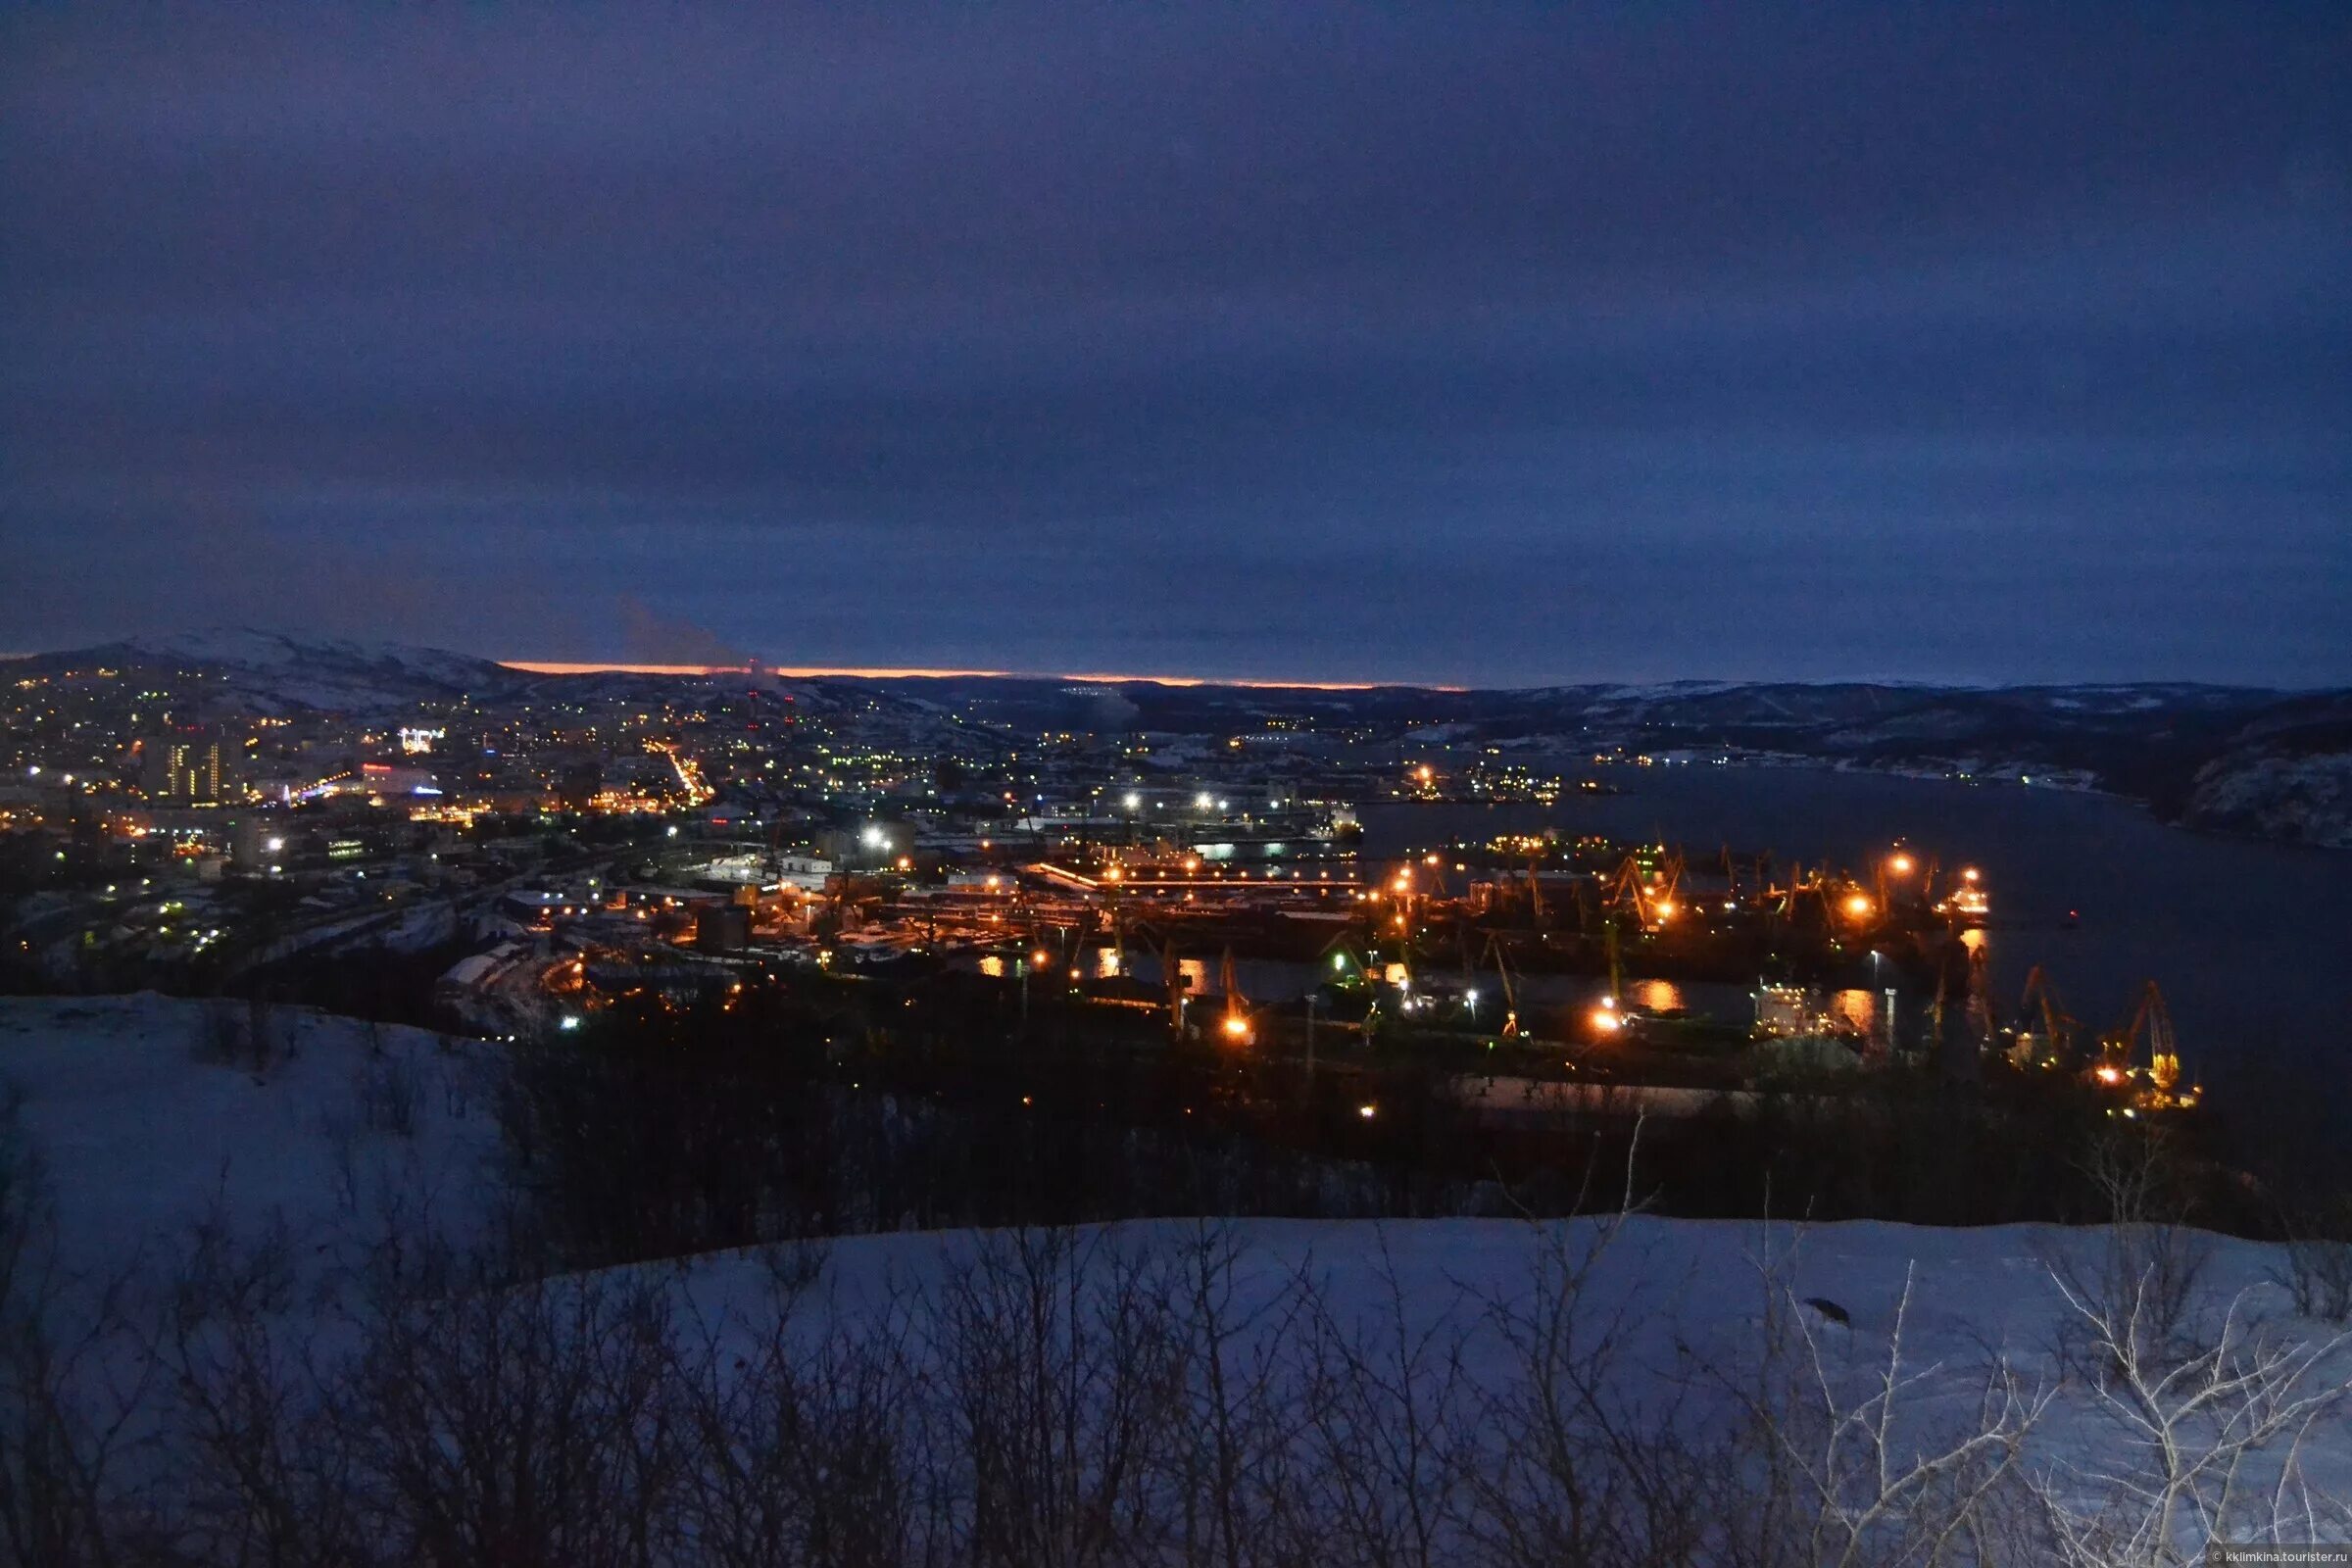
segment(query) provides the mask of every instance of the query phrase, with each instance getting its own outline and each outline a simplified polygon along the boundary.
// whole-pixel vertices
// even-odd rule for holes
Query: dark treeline
[[[650,997],[623,1000],[580,1031],[497,1052],[492,1098],[517,1188],[562,1254],[583,1262],[645,1258],[808,1235],[1200,1214],[1345,1217],[1579,1212],[1591,1205],[1591,1171],[1622,1168],[1639,1122],[1645,1195],[1658,1211],[1690,1215],[1888,1219],[1936,1225],[2094,1219],[2104,1211],[2083,1155],[2114,1123],[2099,1102],[2059,1090],[1958,1087],[1901,1069],[1717,1103],[1693,1116],[1642,1118],[1629,1096],[1513,1108],[1483,1120],[1450,1091],[1465,1064],[1405,1050],[1305,1064],[1169,1039],[1153,1015],[1046,1003],[1023,1011],[1005,987],[949,979],[917,987],[753,978],[738,992],[679,1007]],[[2199,1223],[2252,1234],[2277,1228],[2263,1195],[2181,1141],[2175,1178]]]

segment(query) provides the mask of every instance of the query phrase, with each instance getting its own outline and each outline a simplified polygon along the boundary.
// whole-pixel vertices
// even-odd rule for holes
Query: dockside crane
[[[2194,1105],[2199,1093],[2194,1087],[2176,1096],[2181,1073],[2178,1045],[2168,1004],[2157,983],[2151,979],[2145,984],[2126,1023],[2101,1040],[2101,1061],[2095,1072],[2102,1083],[2116,1084],[2144,1070],[2153,1091],[2148,1102],[2159,1107]],[[2137,1062],[2144,1033],[2146,1059],[2144,1069]]]
[[[2056,989],[2042,966],[2034,965],[2029,973],[2020,1002],[2020,1026],[2013,1031],[2021,1065],[2035,1059],[2062,1063],[2072,1057],[2080,1023],[2065,1010]]]

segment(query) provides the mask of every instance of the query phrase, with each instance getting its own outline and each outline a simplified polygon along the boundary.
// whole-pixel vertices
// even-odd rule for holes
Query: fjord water
[[[2184,1056],[2237,1125],[2270,1117],[2329,1125],[2348,1143],[2352,1134],[2352,854],[2196,834],[2164,825],[2132,803],[2088,793],[1811,769],[1700,764],[1612,769],[1622,794],[1569,797],[1556,806],[1376,806],[1363,809],[1366,854],[1378,859],[1423,845],[1556,826],[1560,831],[1682,844],[1695,861],[1722,846],[1862,869],[1899,838],[1939,858],[1948,875],[1964,864],[1982,867],[1996,918],[1988,939],[1996,998],[2007,1012],[2033,964],[2045,964],[2071,1012],[2092,1032],[2122,1023],[2144,981],[2155,978],[2170,1003]]]

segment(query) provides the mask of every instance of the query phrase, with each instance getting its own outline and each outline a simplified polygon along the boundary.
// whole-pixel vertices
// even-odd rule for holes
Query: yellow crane
[[[2100,1041],[2102,1059],[2095,1072],[2102,1082],[2117,1083],[2137,1070],[2141,1036],[2145,1035],[2146,1070],[2158,1102],[2170,1104],[2180,1076],[2180,1065],[2174,1026],[2167,1004],[2155,980],[2146,981],[2127,1021]],[[2180,1102],[2193,1104],[2194,1089]]]

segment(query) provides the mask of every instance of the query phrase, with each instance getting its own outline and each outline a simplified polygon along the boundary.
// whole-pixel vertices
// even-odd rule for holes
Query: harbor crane
[[[1505,1017],[1498,1033],[1500,1038],[1513,1039],[1519,1035],[1518,1009],[1515,985],[1501,945],[1491,935],[1487,943],[1487,951],[1494,962],[1502,991]]]
[[[2095,1071],[2101,1082],[2115,1084],[2139,1070],[2137,1062],[2144,1033],[2147,1076],[2161,1102],[2169,1103],[2181,1072],[2175,1030],[2167,1004],[2156,981],[2147,981],[2126,1022],[2101,1040],[2101,1062]]]
[[[2017,1059],[2023,1064],[2036,1059],[2060,1063],[2071,1058],[2080,1025],[2066,1010],[2044,967],[2035,964],[2029,972],[2019,1005],[2020,1025],[2013,1030]]]

